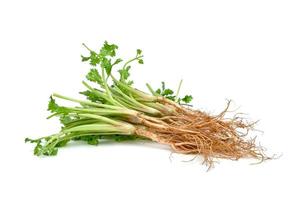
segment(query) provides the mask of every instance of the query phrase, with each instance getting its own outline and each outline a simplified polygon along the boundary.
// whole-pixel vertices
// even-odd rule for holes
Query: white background
[[[290,190],[294,180],[294,110],[295,24],[295,10],[294,1],[251,0],[245,1],[185,1],[110,1],[31,1],[1,0],[0,5],[0,89],[1,93],[0,184],[0,199],[209,199],[294,199],[294,192]],[[194,98],[194,107],[213,113],[221,111],[225,105],[226,99],[233,99],[236,107],[241,106],[240,111],[248,113],[250,119],[261,120],[258,126],[264,133],[255,133],[262,145],[266,147],[269,154],[283,154],[281,158],[258,165],[250,165],[251,160],[242,160],[238,162],[221,160],[212,171],[207,172],[200,159],[193,162],[184,162],[188,157],[173,154],[171,161],[169,148],[153,144],[134,143],[114,144],[102,144],[96,147],[80,144],[72,145],[59,151],[58,157],[41,158],[32,155],[33,146],[23,142],[25,137],[36,137],[54,133],[59,127],[57,120],[46,120],[48,97],[53,91],[78,98],[78,91],[82,90],[81,82],[88,69],[87,65],[81,63],[79,54],[87,52],[80,46],[83,41],[93,48],[99,48],[105,39],[119,45],[120,57],[128,58],[133,56],[137,48],[141,48],[145,56],[145,65],[133,66],[132,76],[137,87],[143,89],[146,81],[157,87],[163,79],[172,87],[176,87],[180,79],[184,79],[183,94],[192,94]]]

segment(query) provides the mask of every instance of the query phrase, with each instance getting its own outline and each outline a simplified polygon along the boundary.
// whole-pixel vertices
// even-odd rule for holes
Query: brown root
[[[168,116],[156,119],[164,122],[156,125],[154,120],[146,118],[142,121],[144,126],[148,128],[143,129],[141,128],[137,128],[136,134],[149,138],[157,142],[170,145],[175,152],[187,154],[198,154],[204,156],[204,162],[210,166],[213,164],[214,158],[223,158],[235,160],[242,158],[254,158],[263,160],[267,158],[264,154],[262,149],[255,144],[255,138],[251,139],[246,139],[246,136],[250,130],[253,130],[254,123],[246,123],[242,118],[234,116],[233,118],[225,118],[225,115],[228,111],[230,100],[226,108],[226,109],[216,116],[211,116],[204,112],[189,110],[187,108],[181,107],[178,114],[174,116]]]

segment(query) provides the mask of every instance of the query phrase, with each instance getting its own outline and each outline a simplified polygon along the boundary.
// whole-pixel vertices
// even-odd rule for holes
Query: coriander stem
[[[81,44],[89,51],[92,52],[92,50],[84,43]]]
[[[137,56],[134,58],[128,61],[124,64],[123,68],[124,70],[126,66],[130,63],[136,60],[138,60],[138,59],[143,57],[143,55],[139,56]]]
[[[90,124],[77,126],[63,131],[65,133],[77,132],[84,131],[91,131],[104,133],[109,132],[122,132],[125,134],[131,134],[135,131],[135,127],[133,125],[129,124],[125,124],[121,126],[117,126],[104,124]]]
[[[146,83],[146,85],[149,91],[155,96],[159,96],[152,88],[149,83]]]
[[[176,93],[175,102],[179,101],[178,100],[178,98],[180,90],[183,80],[181,78],[180,84],[179,82],[178,88]]]
[[[115,105],[119,106],[124,107],[123,105],[118,102],[113,98],[111,93],[109,89],[109,87],[107,83],[107,81],[105,75],[105,70],[102,66],[101,68],[102,70],[102,74],[103,84],[104,88],[107,94],[110,99],[110,102],[114,105]]]
[[[78,114],[78,116],[90,118],[95,119],[97,119],[104,122],[115,125],[123,125],[123,123],[116,120],[109,119],[109,118],[97,115],[91,114]]]
[[[67,100],[74,102],[76,102],[82,104],[98,107],[104,108],[115,109],[121,109],[121,107],[117,106],[103,104],[91,102],[89,101],[85,101],[72,98],[68,97],[55,93],[53,93],[52,96],[62,99]]]
[[[141,97],[141,98],[146,100],[147,101],[156,101],[157,99],[157,98],[151,95],[145,93],[141,91],[137,90],[122,82],[117,80],[111,73],[111,78],[112,78],[114,82],[135,95]]]

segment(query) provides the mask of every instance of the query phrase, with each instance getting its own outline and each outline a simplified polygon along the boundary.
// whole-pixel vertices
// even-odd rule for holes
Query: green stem
[[[116,85],[115,88],[116,89],[111,89],[115,92],[119,93],[120,96],[115,96],[118,98],[128,104],[128,106],[126,107],[133,109],[146,113],[157,116],[161,115],[161,112],[158,110],[154,108],[148,107],[148,106],[141,103],[123,93]]]
[[[82,43],[82,44],[88,51],[93,52],[85,43]]]
[[[55,93],[53,93],[52,96],[62,99],[67,100],[78,103],[91,106],[103,108],[116,109],[121,109],[121,107],[117,106],[109,105],[98,103],[88,101],[80,100],[72,98],[65,96]]]
[[[149,91],[155,96],[159,96],[160,95],[156,93],[152,88],[149,83],[146,83],[146,85]]]
[[[68,107],[64,107],[71,110],[72,111],[76,111],[78,115],[79,114],[84,113],[96,114],[104,116],[113,116],[130,115],[136,115],[137,113],[138,112],[128,109],[123,109],[123,108],[115,110],[111,109],[107,109],[93,108],[80,108]]]
[[[183,80],[181,78],[180,84],[179,82],[178,88],[176,93],[175,102],[179,101],[178,100],[178,98],[180,90]]]
[[[145,93],[139,90],[133,88],[126,84],[122,82],[117,80],[112,74],[111,77],[113,79],[114,83],[118,84],[120,86],[126,90],[133,94],[137,97],[139,97],[146,100],[147,101],[156,101],[157,99],[156,97]]]
[[[126,66],[130,63],[141,58],[143,58],[143,55],[139,56],[137,56],[134,58],[128,61],[124,64],[123,68],[124,70]]]
[[[112,104],[113,103],[112,99],[108,98],[110,97],[104,94],[104,93],[97,90],[93,88],[84,81],[82,81],[82,84],[88,89],[92,92],[99,97],[100,97]]]
[[[125,134],[132,134],[135,132],[135,128],[133,125],[129,124],[126,123],[126,124],[120,126],[116,126],[107,124],[90,124],[78,126],[62,131],[66,134],[67,133],[85,131],[91,131],[103,133],[118,132],[120,133],[121,132]]]
[[[118,122],[120,121],[110,119],[106,117],[101,116],[92,114],[78,114],[78,116],[90,118],[95,119],[111,124],[119,126],[120,125],[124,125],[124,123],[122,122]]]
[[[103,83],[104,88],[107,94],[110,99],[110,103],[114,104],[112,105],[122,106],[120,103],[113,99],[112,95],[109,89],[109,87],[107,83],[107,81],[105,75],[105,71],[103,67],[101,67],[102,71],[102,75]]]

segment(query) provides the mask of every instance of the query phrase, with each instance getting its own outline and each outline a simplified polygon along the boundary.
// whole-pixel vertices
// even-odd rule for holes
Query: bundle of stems
[[[59,117],[62,126],[60,132],[55,134],[35,139],[26,138],[26,142],[37,143],[33,153],[36,155],[56,155],[59,147],[65,146],[69,141],[76,140],[82,140],[94,145],[98,144],[100,139],[114,139],[118,141],[124,140],[145,139],[151,140],[159,143],[169,145],[174,151],[180,153],[202,155],[206,164],[212,165],[214,158],[224,158],[237,160],[244,157],[262,159],[266,158],[262,150],[255,143],[255,139],[245,139],[248,132],[253,129],[254,123],[247,123],[237,115],[231,118],[225,118],[227,112],[231,101],[229,101],[225,110],[219,114],[214,116],[198,110],[194,110],[187,104],[193,99],[189,94],[180,99],[179,92],[182,81],[181,81],[175,95],[171,89],[164,88],[166,84],[162,83],[162,88],[154,91],[148,83],[147,86],[151,94],[146,93],[133,87],[133,81],[129,80],[130,73],[129,72],[131,62],[137,62],[143,65],[143,58],[142,51],[138,49],[135,57],[125,62],[118,71],[120,76],[117,80],[113,73],[113,67],[119,65],[123,60],[116,57],[117,45],[107,43],[106,41],[100,51],[96,52],[83,44],[89,52],[90,56],[82,56],[82,61],[89,62],[92,67],[86,77],[95,87],[84,81],[82,82],[87,91],[79,92],[86,96],[88,100],[82,100],[69,97],[54,93],[51,96],[47,109],[53,113],[47,118],[55,117]],[[56,99],[61,99],[73,102],[77,104],[75,107],[61,106],[56,103]]]

